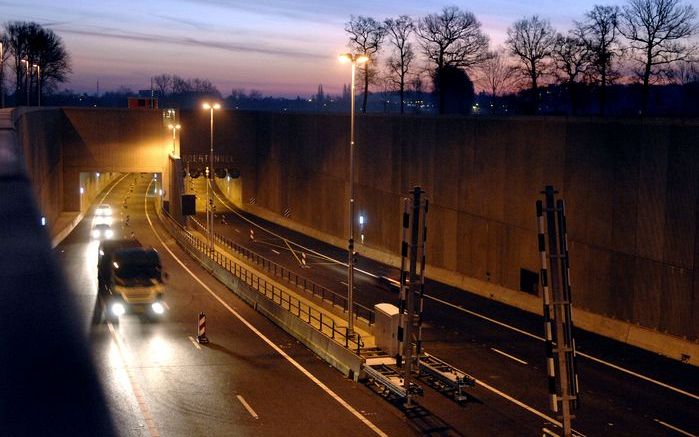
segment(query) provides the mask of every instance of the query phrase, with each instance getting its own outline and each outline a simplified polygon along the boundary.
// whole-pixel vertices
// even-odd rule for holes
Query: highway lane
[[[428,293],[434,298],[427,301],[425,314],[428,324],[425,330],[426,349],[482,379],[496,387],[507,387],[506,392],[543,412],[548,413],[543,363],[544,349],[536,334],[525,334],[499,324],[504,322],[526,333],[541,332],[541,318],[429,280],[427,287]],[[697,399],[583,357],[579,357],[583,393],[582,408],[574,422],[581,431],[596,435],[612,433],[616,435],[664,435],[669,431],[668,424],[691,433],[699,432],[694,412],[698,406]],[[582,331],[577,329],[576,334],[580,350],[590,353],[589,357],[599,357],[692,394],[699,392],[696,369],[668,359]],[[312,275],[314,280],[341,293],[346,269],[338,265],[328,265],[326,260],[312,258],[310,270],[303,271],[284,243],[255,228],[255,242],[249,242],[250,224],[229,212],[226,226],[217,221],[217,230],[229,237],[273,260],[284,263],[303,275]],[[347,253],[254,217],[245,216],[250,219],[311,249],[319,251],[335,259],[344,260]],[[356,301],[369,305],[381,301],[395,302],[396,297],[374,286],[374,280],[358,274]],[[380,274],[398,275],[395,270],[360,257],[359,267]],[[465,311],[474,311],[492,318],[494,323]],[[194,184],[200,196],[204,192],[202,183],[198,181]],[[217,210],[222,212],[226,206],[218,202]]]
[[[144,212],[144,205],[151,209],[152,197],[145,203],[143,194],[149,185],[154,191],[150,175],[130,175],[111,190],[105,200],[115,211],[114,228],[120,236],[129,236],[132,232],[145,245],[155,247],[161,253],[164,269],[168,274],[166,303],[169,309],[163,321],[153,322],[135,315],[123,315],[118,325],[101,321],[96,279],[97,243],[89,238],[91,216],[87,218],[55,249],[81,308],[78,316],[86,330],[117,428],[123,436],[277,435],[418,435],[418,428],[403,418],[395,409],[364,387],[346,379],[285,333],[234,296],[182,252],[154,220],[152,229]],[[194,343],[198,311],[206,312],[211,343],[205,346]],[[153,222],[154,216],[152,209],[148,215]],[[128,214],[130,225],[124,226]]]

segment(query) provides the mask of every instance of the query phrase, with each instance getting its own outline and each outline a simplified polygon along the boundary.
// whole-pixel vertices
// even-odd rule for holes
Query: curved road
[[[97,293],[96,267],[98,242],[90,239],[90,215],[55,249],[80,307],[79,318],[87,333],[117,430],[123,436],[182,436],[279,435],[338,436],[419,435],[420,427],[404,419],[400,412],[365,387],[344,378],[312,353],[236,297],[210,276],[176,246],[159,225],[152,209],[156,187],[151,174],[127,175],[113,187],[103,201],[113,207],[116,237],[135,235],[143,245],[155,247],[161,254],[164,270],[168,274],[166,302],[168,310],[162,321],[151,322],[135,315],[122,316],[119,324],[104,323]],[[209,346],[195,343],[197,315],[201,310],[207,314]]]

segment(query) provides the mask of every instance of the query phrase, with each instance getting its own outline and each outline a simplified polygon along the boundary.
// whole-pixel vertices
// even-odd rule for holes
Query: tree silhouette
[[[442,70],[447,66],[459,69],[469,69],[483,62],[488,56],[489,39],[481,30],[481,23],[477,21],[473,13],[462,10],[455,6],[444,7],[440,14],[430,14],[419,21],[417,33],[421,40],[424,55],[434,64],[433,79],[438,81],[452,73],[453,69]],[[444,113],[445,96],[444,92],[446,87],[435,84],[438,91],[439,113]]]
[[[690,59],[697,51],[697,46],[687,43],[688,39],[697,32],[697,26],[694,22],[697,13],[691,5],[683,5],[680,0],[629,0],[620,16],[619,29],[623,36],[628,39],[631,51],[632,59],[637,62],[638,67],[637,72],[641,78],[643,87],[642,102],[642,113],[646,114],[648,110],[649,90],[649,85],[652,79],[671,75],[672,65],[677,62]]]
[[[349,35],[349,41],[348,46],[354,51],[358,53],[364,54],[369,57],[369,62],[364,63],[360,70],[361,79],[364,83],[364,90],[362,108],[362,112],[366,113],[369,84],[375,78],[377,69],[374,67],[376,57],[385,36],[385,29],[382,24],[370,17],[356,16],[351,16],[350,20],[345,26],[345,30]]]
[[[388,41],[392,46],[393,50],[387,62],[388,72],[388,77],[393,84],[398,88],[400,99],[400,113],[404,113],[405,90],[408,73],[415,54],[409,39],[411,35],[415,30],[414,22],[409,16],[403,15],[395,19],[389,18],[384,21],[384,25],[387,33]]]

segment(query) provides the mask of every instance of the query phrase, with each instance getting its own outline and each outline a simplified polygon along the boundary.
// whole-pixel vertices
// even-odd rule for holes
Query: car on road
[[[97,223],[93,225],[91,232],[91,238],[98,240],[106,239],[110,239],[114,237],[114,232],[109,224],[101,222],[102,223]]]
[[[143,247],[136,239],[104,241],[100,244],[98,260],[98,281],[100,293],[104,300],[108,320],[117,323],[120,316],[128,312],[145,313],[150,316],[159,316],[164,313],[165,307],[162,301],[165,289],[163,283],[164,276],[159,255],[155,249]]]
[[[95,216],[110,217],[112,216],[112,209],[110,205],[106,204],[101,204],[96,207],[95,212]]]

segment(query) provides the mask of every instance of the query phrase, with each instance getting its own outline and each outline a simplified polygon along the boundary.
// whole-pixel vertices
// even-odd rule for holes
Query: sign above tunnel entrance
[[[210,158],[209,154],[182,154],[181,157],[183,163],[186,164],[201,165],[205,166],[209,164]],[[214,167],[231,167],[238,163],[234,161],[233,155],[227,154],[214,154],[213,158],[214,162]]]

